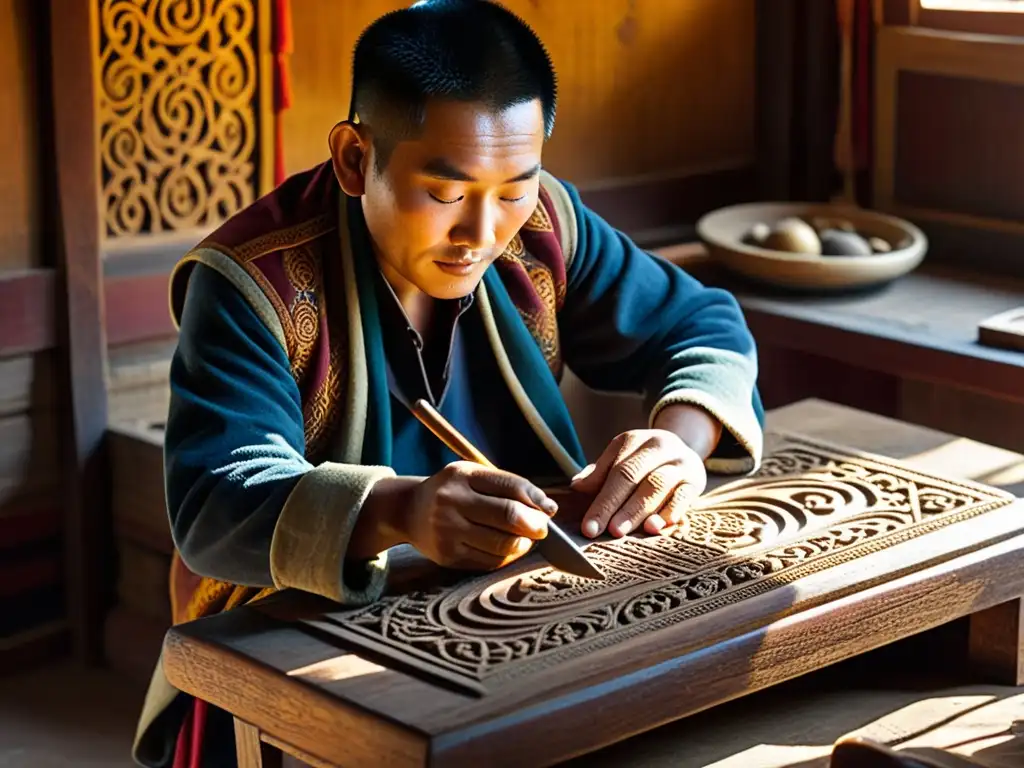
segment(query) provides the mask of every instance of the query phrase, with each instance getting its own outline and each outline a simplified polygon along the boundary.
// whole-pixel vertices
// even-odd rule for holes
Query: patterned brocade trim
[[[499,258],[513,268],[524,271],[541,305],[539,311],[517,306],[521,318],[540,349],[550,369],[557,379],[561,377],[562,363],[557,318],[557,312],[565,291],[564,283],[556,287],[551,270],[527,252],[522,237],[517,233]],[[538,201],[536,208],[522,229],[540,232],[554,232],[554,226],[542,202]]]
[[[333,344],[331,350],[327,374],[322,384],[308,400],[303,409],[305,429],[306,453],[307,458],[315,459],[321,456],[328,446],[330,438],[333,434],[340,415],[340,406],[344,378],[342,374],[342,357],[340,344]]]
[[[542,311],[533,313],[519,312],[529,331],[538,345],[549,367],[557,378],[561,378],[563,362],[561,356],[559,330],[557,316],[557,295],[551,272],[546,267],[537,264],[529,265],[524,264],[530,280],[543,306]]]
[[[336,225],[331,215],[323,214],[288,228],[271,232],[234,247],[225,246],[215,242],[211,237],[201,242],[200,247],[214,247],[227,253],[241,263],[251,261],[278,250],[297,247],[334,230]]]
[[[293,333],[292,350],[290,359],[293,375],[297,380],[301,380],[306,372],[313,354],[320,331],[320,308],[322,301],[322,281],[319,275],[319,266],[315,257],[308,246],[299,246],[285,251],[282,258],[285,274],[294,289],[295,294],[287,311],[291,321]]]
[[[242,262],[242,267],[259,287],[266,299],[271,305],[279,321],[284,339],[284,348],[289,358],[293,356],[295,348],[295,332],[291,317],[283,301],[277,291],[260,269],[250,262]]]
[[[539,199],[538,203],[530,217],[522,228],[539,232],[554,232],[554,225],[547,211]]]
[[[578,224],[572,202],[567,191],[555,177],[546,171],[542,170],[540,180],[542,186],[547,193],[553,205],[558,221],[558,231],[566,274],[568,276],[575,257],[578,239]]]
[[[239,264],[228,255],[213,248],[200,248],[192,251],[178,263],[170,278],[171,302],[171,312],[177,326],[179,319],[174,303],[175,273],[192,263],[201,263],[215,270],[228,280],[239,290],[284,349],[289,352],[288,335],[282,322],[288,314],[280,312],[278,304],[283,308],[283,303],[273,301],[277,294],[258,270],[253,270]]]

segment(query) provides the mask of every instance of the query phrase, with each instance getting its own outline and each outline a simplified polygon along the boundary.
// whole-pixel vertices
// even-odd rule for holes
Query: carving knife
[[[594,579],[602,580],[606,577],[587,557],[585,553],[555,521],[549,518],[547,536],[536,544],[537,551],[555,568],[578,576]],[[463,460],[477,463],[492,469],[498,469],[429,403],[425,400],[417,399],[409,410],[436,436]]]

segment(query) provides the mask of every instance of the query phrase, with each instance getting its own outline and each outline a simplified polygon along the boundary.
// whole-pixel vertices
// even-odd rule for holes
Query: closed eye
[[[449,205],[454,204],[464,199],[464,196],[460,196],[456,198],[449,200],[442,199],[431,193],[428,193],[432,199],[442,204]],[[526,199],[529,195],[525,194],[515,198],[500,198],[506,202],[515,203],[520,202]]]
[[[464,196],[460,196],[456,198],[451,200],[447,200],[440,198],[436,196],[431,193],[428,193],[434,200],[442,204],[450,205],[458,202],[462,200]]]

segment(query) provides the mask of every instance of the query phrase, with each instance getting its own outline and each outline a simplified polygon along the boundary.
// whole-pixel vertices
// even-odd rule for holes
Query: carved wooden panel
[[[1011,495],[988,487],[926,475],[900,464],[791,436],[772,435],[772,451],[756,474],[708,493],[683,523],[656,536],[640,535],[590,544],[588,554],[606,576],[606,581],[592,581],[531,563],[434,589],[392,596],[369,606],[330,613],[308,623],[408,667],[481,695],[542,675],[595,650],[610,648],[793,584],[797,580],[903,543],[1010,503]]]
[[[96,48],[97,110],[103,232],[107,239],[208,228],[246,206],[261,193],[266,180],[267,115],[267,0],[215,0],[183,2],[179,0],[97,0]]]

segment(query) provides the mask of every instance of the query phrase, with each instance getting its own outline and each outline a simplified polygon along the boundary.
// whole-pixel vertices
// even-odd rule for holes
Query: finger
[[[514,556],[520,556],[528,551],[535,542],[528,537],[512,535],[483,525],[470,525],[468,530],[463,534],[462,540],[465,544],[483,552],[501,557]]]
[[[664,518],[659,513],[655,513],[647,518],[644,523],[644,531],[652,535],[658,533],[665,528],[667,524]]]
[[[693,503],[701,493],[700,487],[692,483],[687,482],[679,485],[659,512],[668,525],[678,525],[682,522],[686,514],[692,507]]]
[[[493,571],[512,561],[515,557],[501,556],[484,552],[466,544],[460,544],[456,549],[455,555],[447,567],[463,570],[480,571]]]
[[[543,512],[515,500],[481,495],[477,495],[475,499],[466,504],[462,511],[466,519],[475,524],[489,528],[501,533],[524,537],[534,540],[539,540],[546,537],[550,518]]]
[[[593,537],[601,534],[612,518],[627,501],[644,478],[665,463],[674,462],[678,457],[664,450],[662,443],[656,438],[651,438],[641,445],[637,450],[618,461],[609,472],[606,481],[597,494],[588,511],[583,522],[582,531],[584,535]]]
[[[612,517],[608,525],[608,531],[614,536],[623,536],[636,529],[648,518],[657,512],[669,499],[677,488],[685,479],[685,469],[681,463],[674,462],[662,465],[647,474],[636,486],[633,492]]]
[[[558,509],[557,504],[544,493],[545,492],[523,477],[504,471],[477,466],[466,473],[470,488],[478,494],[504,499],[514,500],[543,511],[552,516]]]
[[[573,478],[570,485],[573,489],[583,491],[597,491],[604,483],[608,472],[622,456],[632,452],[635,438],[629,431],[618,435],[610,442],[596,462],[589,465]]]

